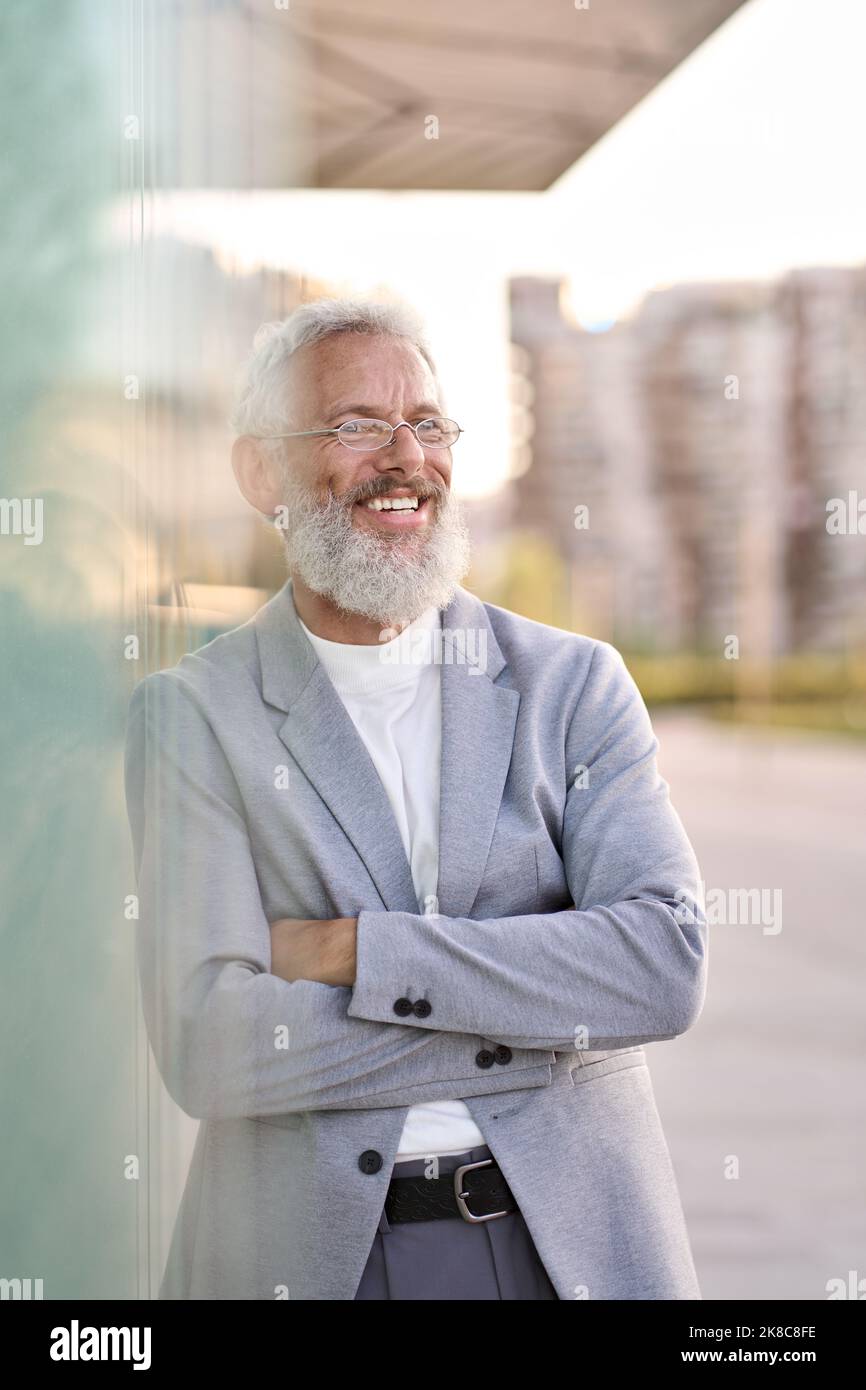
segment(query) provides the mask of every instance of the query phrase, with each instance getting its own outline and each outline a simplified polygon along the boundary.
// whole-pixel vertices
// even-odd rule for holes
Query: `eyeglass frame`
[[[425,444],[418,439],[417,430],[422,425],[433,419],[451,419],[451,417],[430,416],[414,425],[409,422],[401,421],[395,426],[384,420],[376,420],[371,417],[355,417],[334,428],[312,430],[267,436],[252,436],[264,440],[273,440],[300,437],[320,436],[334,434],[339,435],[342,428],[348,424],[365,422],[387,425],[391,430],[391,437],[387,442],[368,449],[354,449],[341,438],[340,442],[352,452],[373,452],[392,445],[398,429],[405,426],[411,429],[422,448],[443,449],[452,448],[464,431],[455,420],[451,421],[458,429],[458,437],[450,444]]]

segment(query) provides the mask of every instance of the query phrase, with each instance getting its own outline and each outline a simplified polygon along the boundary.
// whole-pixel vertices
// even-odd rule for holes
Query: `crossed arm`
[[[215,737],[190,690],[176,673],[160,673],[139,684],[132,698],[127,749],[127,797],[139,878],[139,964],[149,1036],[167,1087],[189,1114],[215,1116],[267,1115],[305,1109],[374,1108],[432,1098],[448,1082],[454,1095],[480,1094],[504,1080],[474,1067],[479,1035],[516,1049],[508,1075],[515,1088],[538,1083],[553,1051],[581,1046],[613,1047],[672,1037],[688,1028],[701,1010],[705,986],[706,926],[695,857],[656,769],[656,744],[643,703],[617,652],[599,643],[569,734],[566,765],[587,767],[586,784],[569,787],[564,814],[562,853],[575,908],[480,921],[370,910],[326,922],[266,922],[237,788]],[[432,1004],[429,1016],[394,1019],[393,1002],[409,985]]]

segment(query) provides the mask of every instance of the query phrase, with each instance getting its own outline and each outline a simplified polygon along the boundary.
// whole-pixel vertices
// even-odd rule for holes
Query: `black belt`
[[[483,1222],[505,1216],[517,1210],[517,1204],[503,1174],[493,1158],[461,1165],[453,1172],[438,1178],[412,1177],[392,1177],[385,1202],[385,1214],[389,1224],[407,1221],[424,1221],[459,1217],[470,1223]],[[467,1174],[473,1175],[467,1182]]]

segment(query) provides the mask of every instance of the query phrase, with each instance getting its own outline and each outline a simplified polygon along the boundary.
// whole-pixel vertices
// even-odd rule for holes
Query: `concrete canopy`
[[[397,0],[161,0],[150,12],[153,71],[160,76],[160,97],[152,112],[159,156],[154,181],[167,187],[432,189],[441,190],[545,190],[738,8],[743,0],[453,0],[424,5]]]

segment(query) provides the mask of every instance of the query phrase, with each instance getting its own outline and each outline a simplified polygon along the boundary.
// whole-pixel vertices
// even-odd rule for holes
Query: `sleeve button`
[[[506,1045],[500,1044],[494,1049],[494,1058],[497,1064],[507,1065],[512,1059],[513,1054],[510,1048]]]
[[[490,1068],[494,1063],[494,1053],[487,1049],[481,1049],[476,1056],[476,1064],[479,1068],[486,1069]]]
[[[413,1012],[413,1006],[411,1001],[405,997],[401,997],[396,1000],[393,1005],[393,1012],[399,1016],[405,1017]]]
[[[413,1006],[413,1010],[416,1017],[425,1018],[429,1016],[432,1011],[432,1007],[428,1000],[424,999],[416,1000]]]

